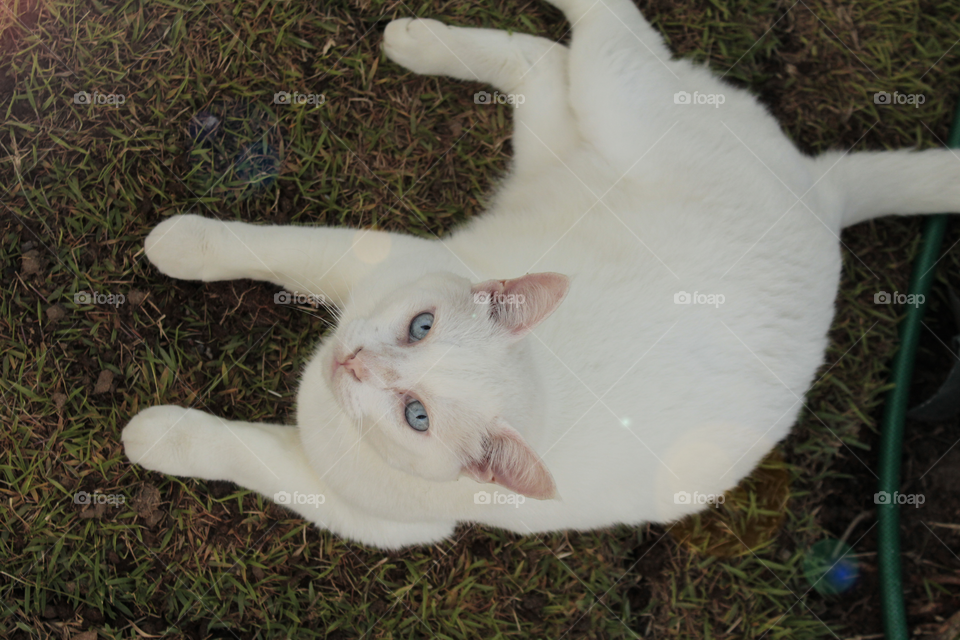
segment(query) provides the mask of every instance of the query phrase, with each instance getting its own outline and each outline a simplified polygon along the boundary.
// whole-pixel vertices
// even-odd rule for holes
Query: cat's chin
[[[342,365],[338,360],[335,353],[331,353],[331,355],[327,364],[328,381],[332,383],[336,376]]]
[[[320,353],[317,358],[320,362],[324,373],[324,378],[330,389],[336,393],[336,379],[338,374],[342,373],[342,365],[338,357],[335,349],[330,349],[328,353]]]

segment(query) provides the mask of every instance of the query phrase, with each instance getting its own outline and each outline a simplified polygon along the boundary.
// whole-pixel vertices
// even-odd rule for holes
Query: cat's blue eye
[[[416,342],[422,340],[428,333],[432,327],[434,320],[434,315],[428,312],[424,312],[415,317],[411,323],[409,330],[409,337],[411,342]]]
[[[429,419],[422,403],[415,400],[407,404],[405,408],[405,418],[410,427],[421,432],[427,431],[429,424]]]

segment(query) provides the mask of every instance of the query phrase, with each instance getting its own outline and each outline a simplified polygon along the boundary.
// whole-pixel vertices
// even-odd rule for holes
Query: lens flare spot
[[[391,239],[388,233],[368,230],[359,230],[354,236],[352,242],[352,249],[355,256],[360,260],[366,264],[377,264],[385,260],[389,257],[391,250]]]

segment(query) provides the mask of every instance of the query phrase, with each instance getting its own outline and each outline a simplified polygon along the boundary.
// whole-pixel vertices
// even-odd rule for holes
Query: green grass
[[[139,409],[159,403],[191,405],[237,420],[291,421],[298,372],[333,318],[326,312],[275,306],[271,286],[246,281],[200,286],[163,277],[142,258],[142,238],[163,217],[189,210],[226,219],[344,225],[439,235],[481,211],[484,197],[509,162],[510,113],[508,108],[477,108],[471,96],[483,86],[412,76],[383,58],[380,35],[388,20],[416,13],[460,24],[512,29],[561,38],[568,31],[558,12],[540,2],[439,2],[411,5],[373,0],[319,2],[223,2],[7,0],[0,5],[0,368],[0,515],[0,637],[60,637],[94,629],[102,638],[169,637],[308,638],[817,638],[858,634],[842,604],[811,593],[800,569],[806,548],[828,534],[838,538],[857,513],[836,514],[835,493],[849,477],[871,486],[875,452],[869,451],[896,333],[896,309],[871,304],[875,290],[905,290],[920,224],[915,220],[886,220],[858,227],[845,234],[844,277],[825,371],[794,434],[782,447],[793,483],[780,530],[757,548],[726,559],[700,554],[661,526],[525,538],[470,526],[439,547],[389,554],[348,544],[307,525],[267,500],[231,485],[170,478],[128,465],[121,452],[119,430]],[[647,2],[642,8],[681,54],[702,61],[756,92],[802,149],[936,146],[945,138],[960,85],[959,0],[944,2],[790,2]],[[249,142],[267,140],[282,161],[276,183],[251,192],[235,188],[234,156],[222,149],[192,152],[187,130],[192,116],[211,109],[240,119]],[[283,90],[325,94],[326,104],[313,109],[273,105],[273,93]],[[921,108],[877,107],[871,95],[880,90],[926,94]],[[125,495],[125,505],[85,511],[72,500],[78,490]],[[73,294],[83,290],[126,295],[121,307],[74,304]],[[960,270],[955,224],[939,273],[956,284]],[[120,107],[72,104],[77,91],[124,94]],[[956,585],[930,594],[929,601],[955,597]],[[749,504],[730,509],[741,517],[754,515]],[[851,543],[869,530],[870,519],[852,533]]]

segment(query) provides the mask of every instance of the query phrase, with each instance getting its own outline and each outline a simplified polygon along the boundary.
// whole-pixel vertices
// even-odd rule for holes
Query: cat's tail
[[[840,198],[842,211],[841,228],[886,215],[926,214],[960,212],[960,155],[949,149],[934,149],[921,151],[906,150],[850,153],[828,152],[813,159],[815,177],[826,183],[830,191]]]

